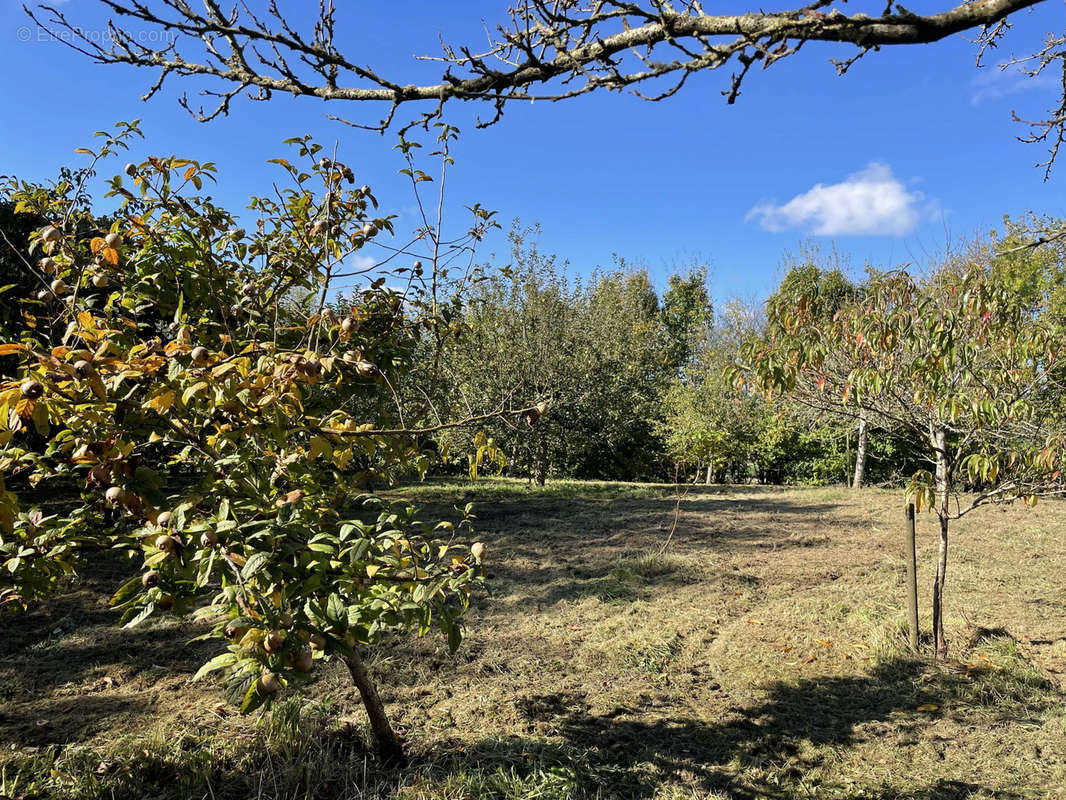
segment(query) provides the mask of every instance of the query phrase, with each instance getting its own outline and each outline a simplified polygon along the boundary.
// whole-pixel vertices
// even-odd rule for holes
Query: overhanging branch
[[[879,16],[825,11],[831,0],[818,0],[792,10],[731,15],[707,15],[697,0],[677,4],[658,0],[516,0],[507,12],[508,24],[498,25],[482,51],[442,43],[442,56],[422,57],[422,62],[442,64],[444,72],[426,84],[403,84],[363,65],[357,54],[345,55],[336,45],[336,14],[332,0],[320,0],[317,18],[309,35],[296,30],[274,0],[257,16],[244,1],[225,12],[215,0],[205,0],[202,12],[184,0],[99,0],[125,27],[109,20],[106,41],[84,35],[61,9],[45,5],[25,9],[38,25],[99,63],[135,65],[159,72],[145,98],[158,93],[169,76],[212,78],[229,85],[226,89],[203,91],[213,106],[194,109],[186,99],[182,103],[198,118],[205,121],[228,112],[233,99],[242,93],[255,100],[267,100],[276,92],[322,99],[377,103],[389,109],[375,122],[359,126],[384,131],[393,125],[398,107],[422,103],[430,106],[405,125],[429,124],[450,100],[485,101],[494,113],[480,125],[494,124],[511,101],[562,100],[601,90],[627,90],[653,101],[674,95],[692,73],[739,64],[723,94],[730,103],[738,96],[744,78],[755,65],[765,68],[795,53],[804,42],[817,41],[856,47],[854,55],[832,61],[842,74],[861,56],[888,46],[932,43],[964,31],[976,31],[981,44],[994,43],[1002,34],[1009,15],[1047,0],[972,0],[931,15],[917,15],[891,2]],[[1040,121],[1032,122],[1037,140],[1058,142],[1054,118],[1048,134]],[[1049,47],[1034,58],[1063,59],[1062,48]],[[637,87],[656,81],[664,84],[646,92]],[[146,38],[141,27],[160,34]],[[161,46],[145,45],[145,41],[165,41]]]

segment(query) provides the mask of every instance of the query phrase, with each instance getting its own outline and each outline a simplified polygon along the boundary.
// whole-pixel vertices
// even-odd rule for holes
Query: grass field
[[[492,594],[474,603],[462,649],[451,657],[440,638],[395,642],[377,652],[372,664],[395,724],[404,731],[412,763],[402,770],[385,770],[366,753],[362,710],[342,668],[320,670],[309,703],[289,703],[272,720],[237,717],[211,682],[191,684],[188,677],[218,645],[185,643],[200,629],[174,620],[131,631],[117,630],[106,600],[130,565],[100,563],[79,587],[4,625],[0,648],[0,798],[216,798],[838,798],[960,800],[964,798],[1066,798],[1066,503],[979,510],[956,526],[950,555],[946,615],[952,660],[942,666],[909,657],[903,644],[902,499],[898,492],[734,486],[694,488],[683,497],[673,537],[674,487],[565,482],[534,489],[517,482],[488,481],[474,485],[426,484],[400,492],[439,515],[456,503],[476,502],[478,536],[488,543]],[[934,522],[919,519],[919,576],[925,628],[932,576]]]

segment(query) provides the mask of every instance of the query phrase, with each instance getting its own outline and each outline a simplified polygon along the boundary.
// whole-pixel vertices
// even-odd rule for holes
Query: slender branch
[[[890,1],[880,16],[824,10],[829,0],[819,0],[787,11],[708,15],[695,0],[675,4],[656,0],[516,0],[506,13],[509,21],[494,28],[483,51],[442,42],[442,55],[419,57],[422,63],[443,65],[443,72],[424,84],[397,82],[341,52],[335,42],[335,12],[331,4],[322,4],[311,36],[297,32],[273,2],[260,19],[243,3],[224,14],[215,0],[205,2],[205,11],[197,12],[184,0],[97,0],[118,19],[129,20],[127,28],[109,20],[107,37],[90,37],[55,6],[23,7],[33,20],[60,41],[100,63],[142,66],[158,72],[144,99],[159,93],[168,77],[214,78],[227,88],[201,92],[215,105],[194,110],[185,97],[181,103],[199,119],[206,121],[228,113],[233,100],[243,94],[254,100],[269,100],[276,92],[329,100],[370,101],[388,108],[378,123],[365,124],[334,117],[349,124],[384,132],[393,124],[399,106],[422,102],[430,107],[403,126],[429,125],[452,99],[486,102],[494,113],[478,125],[493,125],[511,101],[562,100],[601,90],[629,90],[652,102],[678,93],[692,73],[739,64],[723,94],[732,103],[751,69],[757,65],[764,69],[796,53],[805,42],[817,41],[856,47],[856,54],[832,61],[838,73],[844,74],[857,60],[883,47],[932,43],[966,31],[976,31],[980,57],[1003,36],[1010,14],[1037,6],[1047,0],[967,0],[936,14],[918,15]],[[1051,141],[1053,159],[1061,140],[1061,121],[1029,122],[1034,140]],[[1052,37],[1030,67],[1034,74],[1064,56]],[[637,86],[666,79],[666,88],[644,93]],[[145,36],[144,27],[159,35]]]

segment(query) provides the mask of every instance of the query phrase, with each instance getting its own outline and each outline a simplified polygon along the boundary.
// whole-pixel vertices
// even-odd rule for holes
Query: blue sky
[[[1004,214],[1066,212],[1066,163],[1043,182],[1044,149],[1015,141],[1025,129],[1011,121],[1011,110],[1036,118],[1055,100],[1054,80],[1034,81],[974,66],[974,45],[959,37],[935,45],[888,49],[860,61],[845,78],[837,78],[828,58],[848,53],[838,47],[809,45],[797,57],[750,76],[740,100],[728,107],[721,96],[727,74],[702,74],[671,100],[652,104],[621,94],[512,106],[499,125],[475,131],[472,105],[448,108],[448,120],[463,129],[446,199],[453,221],[465,222],[463,206],[476,202],[499,211],[500,220],[542,225],[541,248],[569,260],[577,274],[611,262],[612,253],[646,266],[661,286],[673,265],[700,259],[710,266],[715,297],[762,297],[780,280],[782,256],[807,241],[842,253],[859,273],[864,263],[926,265],[949,241],[998,224]],[[138,99],[154,78],[142,70],[99,66],[35,31],[16,1],[1,0],[0,98],[6,111],[0,134],[0,172],[36,180],[51,177],[59,164],[78,162],[72,150],[117,120],[140,118],[147,138],[135,156],[175,154],[217,162],[222,180],[212,193],[230,207],[239,207],[281,175],[265,160],[285,153],[281,139],[307,132],[339,152],[388,209],[400,213],[400,230],[413,225],[411,193],[396,173],[403,166],[390,137],[353,129],[325,119],[327,113],[373,120],[377,108],[281,98],[268,103],[237,102],[230,116],[203,126],[177,106],[179,94],[199,87],[176,82],[147,104]],[[403,80],[435,81],[434,65],[414,62],[413,55],[439,53],[438,34],[453,42],[484,42],[481,19],[498,20],[507,0],[452,3],[409,0],[402,2],[344,4],[341,49]],[[1062,3],[1052,0],[1021,18],[997,56],[1020,55],[1061,19]],[[103,28],[97,2],[68,0],[61,6],[91,32]],[[884,3],[850,3],[849,11],[879,13]],[[483,254],[503,249],[502,236],[488,242]],[[945,7],[928,1],[912,5],[919,12]]]

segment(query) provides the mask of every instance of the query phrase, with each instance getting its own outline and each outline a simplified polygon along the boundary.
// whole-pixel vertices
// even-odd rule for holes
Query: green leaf
[[[135,576],[120,587],[111,598],[110,605],[115,606],[122,604],[138,593],[142,586],[142,580],[140,576]]]
[[[240,708],[240,714],[246,714],[252,712],[262,705],[267,700],[257,692],[257,680],[253,680],[250,685],[242,701]]]
[[[252,555],[246,562],[241,571],[241,578],[246,581],[259,572],[270,560],[270,553],[259,552]]]
[[[192,681],[198,681],[210,673],[231,665],[237,662],[240,658],[234,653],[230,652],[226,652],[215,657],[200,667],[193,677]]]

